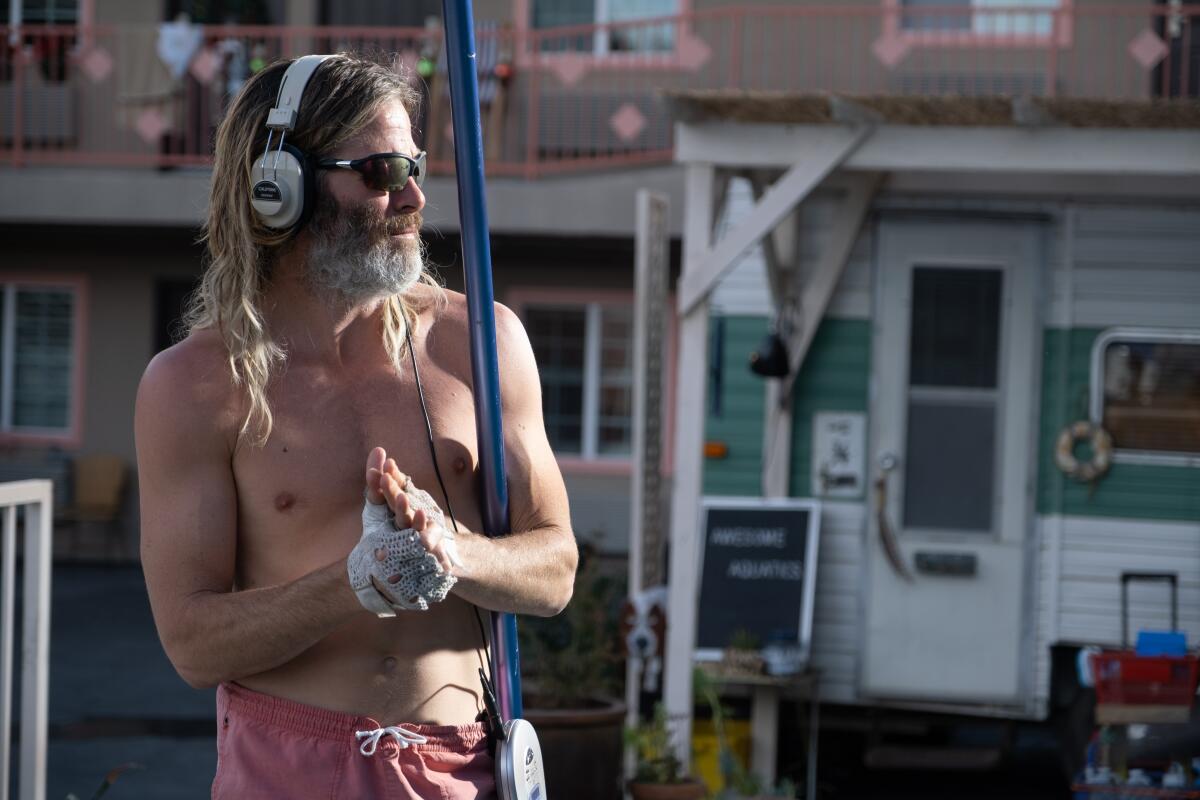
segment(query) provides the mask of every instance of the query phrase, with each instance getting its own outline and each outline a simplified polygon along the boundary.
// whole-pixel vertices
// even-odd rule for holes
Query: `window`
[[[1200,331],[1161,331],[1130,329],[1116,329],[1104,332],[1095,343],[1092,356],[1092,420],[1100,423],[1112,435],[1118,460],[1151,463],[1200,464]]]
[[[21,4],[21,21],[24,26],[61,26],[32,33],[23,31],[21,37],[39,68],[41,77],[47,82],[60,83],[66,80],[76,42],[76,31],[71,27],[78,23],[78,0],[24,0]],[[0,6],[0,25],[9,25],[12,19],[10,2],[3,2]]]
[[[632,311],[630,307],[596,302],[580,304],[541,303],[525,305],[522,316],[538,363],[542,386],[545,423],[551,447],[560,455],[575,455],[587,459],[627,457],[631,450],[632,376]]]
[[[998,449],[999,408],[1003,395],[999,365],[1004,296],[1003,273],[998,269],[915,266],[912,275],[912,286],[904,515],[904,528],[989,534],[995,531],[994,478]]]
[[[79,306],[76,287],[67,285],[38,285],[10,282],[0,283],[0,429],[5,433],[65,436],[73,434],[74,405],[73,386],[76,369],[77,332]]]
[[[65,24],[76,24],[78,16],[78,0],[24,0],[21,4],[22,9],[22,23],[28,25]],[[0,9],[0,24],[10,24],[10,3],[5,2]]]
[[[1056,9],[1060,7],[1060,0],[900,0],[903,10],[902,28],[907,31],[961,31],[989,37],[1024,36],[1049,36],[1053,28],[1053,15],[1024,9]]]
[[[274,13],[282,10],[278,4],[269,0],[166,0],[163,17],[164,21],[175,20],[179,14],[187,14],[190,21],[197,24],[230,24],[245,25],[270,24],[279,20],[282,15]],[[376,19],[372,23],[379,25],[393,24],[390,20]],[[377,10],[381,13],[387,13],[382,9]],[[376,1],[375,6],[382,5]],[[362,2],[356,4],[361,6]]]
[[[560,36],[550,35],[541,40],[543,51],[591,52],[597,55],[619,52],[658,53],[669,52],[674,49],[676,32],[674,22],[645,24],[638,21],[671,16],[679,13],[679,0],[532,0],[532,28],[545,29],[567,26],[599,26],[596,30],[575,31]]]

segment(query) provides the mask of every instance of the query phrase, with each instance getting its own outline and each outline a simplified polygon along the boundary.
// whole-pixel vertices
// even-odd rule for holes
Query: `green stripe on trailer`
[[[727,316],[713,321],[713,329],[722,328],[719,414],[714,414],[714,379],[708,381],[706,440],[723,442],[728,448],[727,457],[705,460],[704,493],[760,497],[763,454],[765,380],[749,371],[748,358],[768,331],[768,319],[758,316]],[[795,497],[811,497],[811,455],[813,414],[822,411],[867,411],[870,370],[870,322],[865,320],[825,319],[819,327],[796,382],[792,444],[793,454],[789,494]]]
[[[1044,514],[1163,520],[1200,520],[1200,467],[1168,466],[1117,463],[1094,487],[1069,480],[1054,464],[1055,439],[1066,424],[1088,418],[1088,403],[1091,386],[1090,362],[1093,343],[1102,330],[1095,328],[1051,329],[1044,333],[1042,396],[1039,435],[1038,512]]]
[[[713,331],[721,330],[719,381],[715,380],[711,367],[707,387],[706,424],[705,431],[706,441],[720,441],[729,448],[726,457],[719,459],[705,459],[703,489],[704,494],[751,496],[761,496],[762,454],[765,380],[749,371],[748,356],[756,348],[768,331],[768,319],[760,316],[727,316],[714,319],[710,324],[710,338]],[[719,382],[720,397],[714,397],[714,387]],[[709,363],[713,364],[714,350],[710,344]],[[713,414],[715,406],[719,407],[719,413]]]

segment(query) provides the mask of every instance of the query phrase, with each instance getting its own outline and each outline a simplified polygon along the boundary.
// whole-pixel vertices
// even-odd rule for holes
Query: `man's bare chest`
[[[284,542],[322,558],[348,548],[358,535],[357,518],[362,505],[367,457],[374,447],[383,447],[403,471],[444,506],[444,500],[436,476],[426,423],[412,375],[375,377],[336,382],[322,376],[300,372],[285,376],[274,385],[269,397],[273,416],[272,434],[263,448],[243,448],[235,458],[234,471],[239,496],[240,532],[243,546],[263,545],[275,552]],[[478,530],[475,478],[477,462],[473,405],[469,388],[453,376],[427,368],[422,375],[437,463],[459,523]]]

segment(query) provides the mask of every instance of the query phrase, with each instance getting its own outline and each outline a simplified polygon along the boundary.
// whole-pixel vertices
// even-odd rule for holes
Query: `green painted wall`
[[[718,441],[727,444],[728,456],[722,459],[705,459],[702,491],[706,495],[757,496],[761,494],[761,469],[765,380],[749,372],[748,355],[756,349],[768,330],[768,319],[757,316],[725,316],[710,322],[710,364],[714,357],[714,332],[721,330],[720,381],[719,414],[714,414],[714,381],[711,371],[707,383],[706,441]]]
[[[1067,479],[1053,463],[1055,438],[1066,424],[1087,417],[1091,347],[1102,329],[1045,330],[1038,460],[1038,512],[1048,514],[1169,520],[1200,520],[1200,468],[1118,464],[1093,488]],[[713,382],[710,375],[706,440],[723,442],[730,448],[726,458],[705,460],[703,493],[757,497],[761,492],[764,380],[748,371],[748,354],[759,345],[769,326],[765,317],[730,316],[713,321],[713,330],[723,325],[720,414],[713,414]],[[799,376],[794,411],[792,469],[789,494],[795,497],[811,497],[811,446],[813,414],[819,411],[867,411],[870,368],[871,329],[869,320],[826,319],[819,328]]]
[[[1040,417],[1038,470],[1038,513],[1168,520],[1200,520],[1200,468],[1117,464],[1093,487],[1068,480],[1054,464],[1054,446],[1059,433],[1068,423],[1087,418],[1090,386],[1090,359],[1092,346],[1101,329],[1047,329],[1044,336],[1042,388],[1042,409]]]
[[[703,493],[748,496],[761,495],[764,380],[749,371],[748,357],[768,331],[768,321],[762,317],[729,316],[713,321],[713,330],[723,325],[720,414],[713,414],[713,379],[708,382],[708,413],[706,423],[706,440],[724,442],[730,450],[725,459],[706,459],[704,473]],[[797,497],[811,497],[811,443],[813,414],[818,411],[867,411],[870,364],[870,322],[863,320],[826,319],[819,328],[797,379],[797,394],[794,407],[793,454],[790,494]]]

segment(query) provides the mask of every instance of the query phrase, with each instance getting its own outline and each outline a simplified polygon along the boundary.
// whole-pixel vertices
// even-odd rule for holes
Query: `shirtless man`
[[[211,261],[190,313],[188,337],[150,362],[138,391],[136,427],[142,522],[142,560],[159,637],[179,674],[193,687],[218,687],[218,767],[212,796],[233,798],[484,797],[494,792],[492,762],[478,716],[483,708],[478,670],[486,657],[476,608],[533,615],[556,615],[571,597],[577,557],[564,485],[544,432],[537,370],[527,337],[512,311],[496,305],[512,535],[492,540],[482,535],[477,460],[465,299],[425,279],[419,232],[424,197],[417,174],[386,190],[371,188],[379,177],[342,167],[319,170],[315,214],[296,230],[281,232],[265,227],[249,205],[249,170],[266,145],[266,121],[287,63],[263,69],[243,87],[218,132],[206,237]],[[408,112],[418,99],[399,75],[371,62],[340,54],[322,63],[307,86],[291,143],[316,158],[350,160],[383,153],[417,156]],[[443,578],[457,579],[443,601],[383,618],[366,609],[349,584],[347,558],[364,533],[364,493],[368,503],[388,505],[397,528],[414,528]],[[427,490],[444,509],[405,338],[406,319],[428,406],[438,462],[459,530],[414,507],[412,486]],[[400,601],[377,579],[378,602]]]

